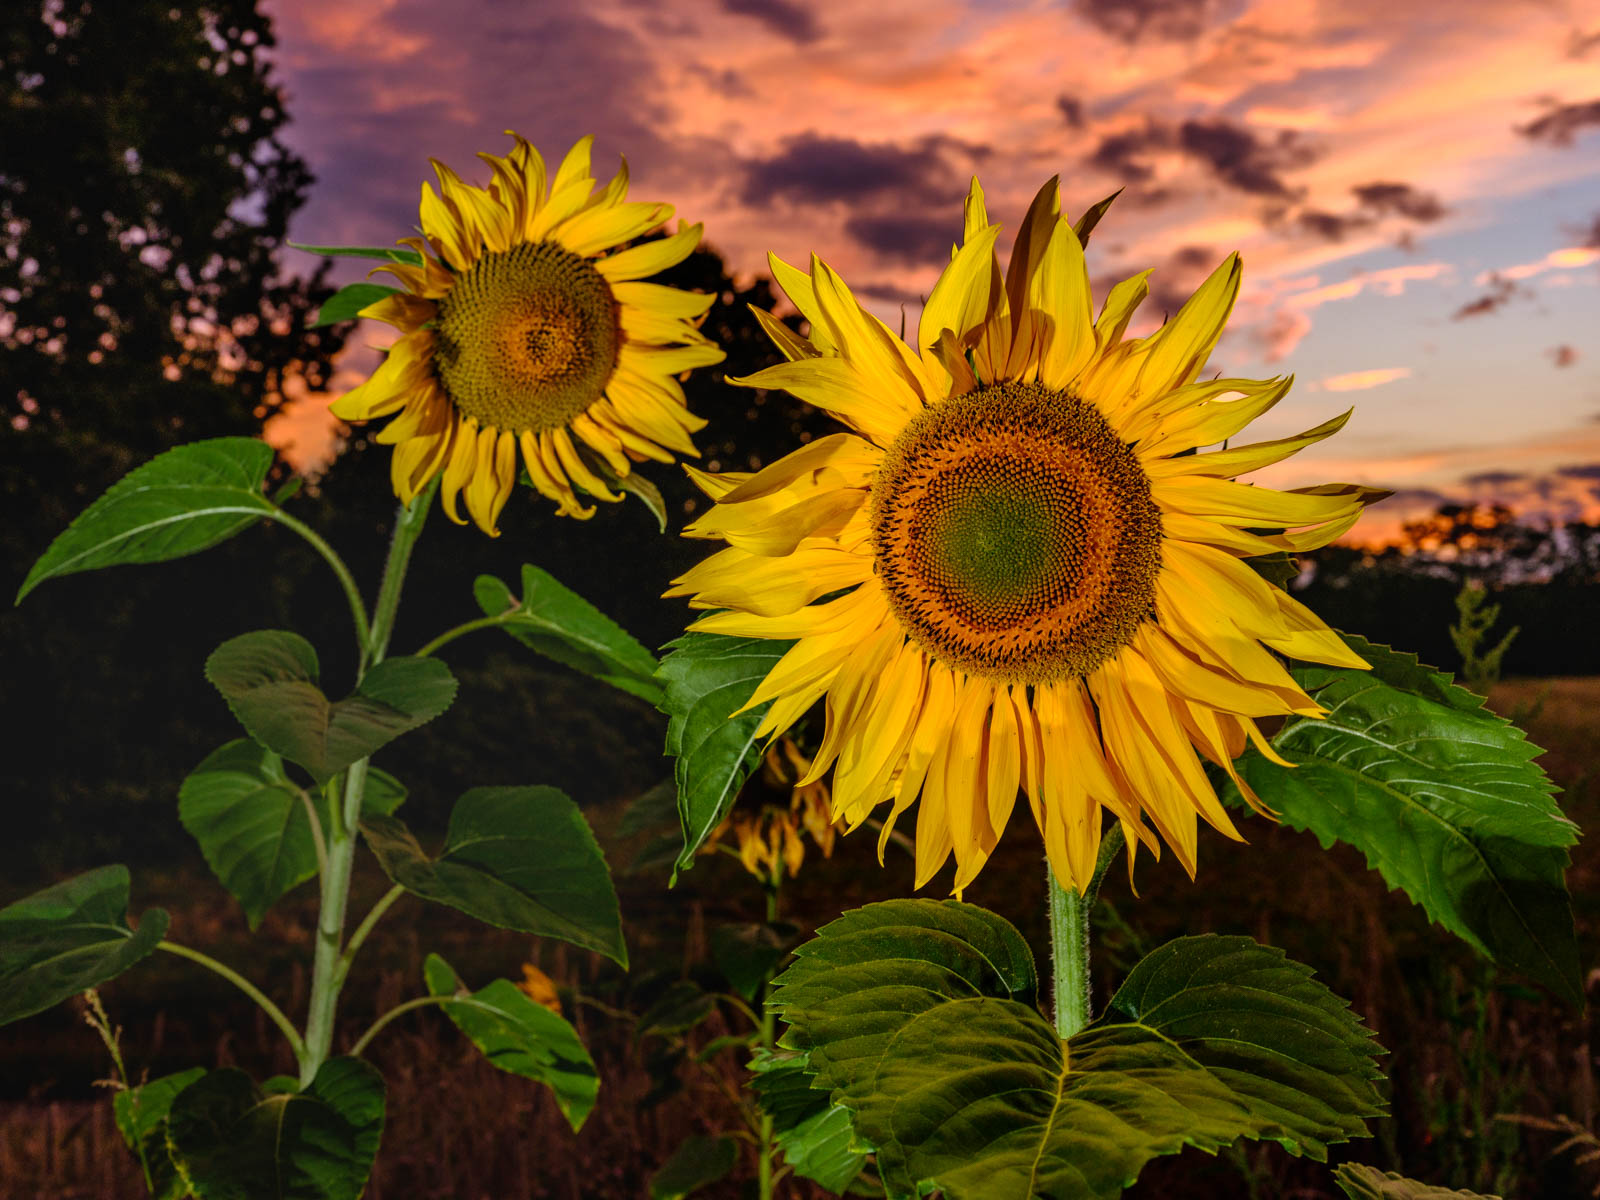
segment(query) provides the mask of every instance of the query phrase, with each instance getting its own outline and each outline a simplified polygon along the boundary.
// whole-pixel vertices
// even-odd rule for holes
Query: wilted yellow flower
[[[585,519],[595,510],[579,502],[573,485],[602,500],[621,500],[597,467],[601,461],[617,479],[629,475],[632,462],[697,453],[689,435],[705,423],[688,412],[678,377],[689,369],[722,361],[723,353],[696,328],[716,298],[640,281],[685,259],[700,241],[701,225],[618,252],[615,248],[660,226],[674,214],[670,204],[627,202],[627,166],[598,193],[590,171],[591,137],[577,142],[546,187],[546,164],[532,145],[514,134],[515,145],[507,156],[479,155],[494,171],[486,189],[470,185],[436,160],[440,193],[423,184],[420,217],[423,236],[401,239],[423,262],[385,266],[406,289],[363,309],[360,315],[393,323],[402,333],[373,377],[331,406],[335,416],[357,421],[399,413],[376,439],[396,446],[391,471],[395,492],[407,502],[441,472],[443,510],[459,524],[458,495],[479,527],[494,536],[499,514],[516,483],[520,460],[535,487],[564,514]]]
[[[1123,337],[1147,289],[1147,271],[1114,286],[1095,320],[1083,249],[1051,180],[1029,208],[1002,279],[981,188],[972,181],[963,240],[931,293],[910,347],[859,305],[837,274],[814,257],[808,273],[772,257],[773,275],[810,325],[807,339],[762,313],[763,324],[789,361],[736,383],[786,390],[834,414],[855,431],[824,437],[754,474],[691,475],[717,503],[685,532],[730,544],[676,581],[673,593],[714,612],[692,627],[708,632],[796,641],[751,696],[750,707],[771,703],[757,736],[779,733],[826,696],[826,734],[802,786],[835,766],[832,813],[855,826],[888,801],[879,854],[897,818],[918,799],[916,884],[921,887],[954,852],[958,893],[978,874],[1025,790],[1054,871],[1067,887],[1088,885],[1108,809],[1130,837],[1160,851],[1157,830],[1193,874],[1198,816],[1238,838],[1201,765],[1197,752],[1226,768],[1258,808],[1232,763],[1249,741],[1275,759],[1255,720],[1282,715],[1323,715],[1271,652],[1352,668],[1366,665],[1310,611],[1251,569],[1248,557],[1320,547],[1348,529],[1379,492],[1347,483],[1281,492],[1232,481],[1337,432],[1348,412],[1297,436],[1210,452],[1286,395],[1292,380],[1198,379],[1238,293],[1240,260],[1230,255],[1174,317],[1148,338]]]
[[[555,982],[541,970],[532,964],[524,963],[522,967],[523,980],[514,985],[535,1002],[547,1008],[558,1015],[562,1014],[562,1008]]]
[[[791,794],[787,810],[763,804],[758,810],[731,810],[708,837],[701,852],[713,851],[723,837],[731,833],[736,841],[739,857],[748,872],[765,881],[777,882],[781,878],[780,863],[791,877],[797,875],[804,861],[805,849],[802,833],[809,834],[825,857],[831,857],[837,831],[827,785],[818,779],[798,784],[811,765],[791,739],[785,736],[769,747],[762,761],[762,777],[772,789],[790,788]]]

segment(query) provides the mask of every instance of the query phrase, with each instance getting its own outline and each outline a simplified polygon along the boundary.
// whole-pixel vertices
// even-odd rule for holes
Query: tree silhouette
[[[269,65],[272,25],[251,0],[14,1],[0,6],[0,495],[6,507],[0,546],[10,589],[70,518],[133,465],[177,443],[220,434],[253,434],[289,374],[321,387],[341,336],[306,328],[306,317],[330,291],[319,279],[282,274],[275,261],[291,214],[303,199],[311,174],[278,138],[287,116]],[[172,729],[208,697],[198,668],[210,635],[272,622],[281,605],[272,591],[241,591],[225,611],[194,598],[224,599],[258,545],[225,548],[166,571],[137,569],[62,581],[0,616],[0,654],[9,678],[0,700],[0,725],[17,752],[7,763],[18,822],[0,863],[39,874],[59,865],[45,835],[82,830],[115,844],[147,800],[166,822],[174,787],[213,734],[205,725]],[[81,844],[66,865],[83,866]]]

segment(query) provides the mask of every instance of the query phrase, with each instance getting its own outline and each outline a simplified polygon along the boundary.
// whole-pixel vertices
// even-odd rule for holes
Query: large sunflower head
[[[860,306],[836,274],[814,257],[808,273],[773,258],[773,274],[810,326],[808,339],[758,313],[788,362],[735,382],[785,390],[835,415],[854,431],[826,436],[753,475],[693,475],[717,503],[685,532],[730,544],[676,581],[672,592],[714,612],[695,629],[795,641],[754,693],[750,707],[771,703],[760,732],[775,735],[824,698],[828,725],[807,779],[834,767],[833,810],[853,827],[887,802],[879,853],[897,819],[916,802],[916,882],[920,888],[954,852],[957,892],[977,875],[1025,792],[1055,874],[1068,886],[1087,887],[1097,859],[1105,810],[1121,822],[1130,846],[1169,844],[1192,875],[1199,817],[1237,838],[1200,758],[1226,769],[1253,806],[1264,808],[1232,765],[1249,742],[1276,758],[1255,724],[1260,718],[1322,714],[1273,653],[1345,667],[1367,665],[1313,614],[1251,567],[1250,557],[1314,549],[1346,531],[1381,492],[1345,483],[1282,492],[1236,482],[1235,476],[1279,461],[1340,429],[1348,412],[1295,437],[1213,450],[1285,396],[1291,380],[1198,379],[1235,301],[1241,265],[1231,255],[1154,335],[1129,340],[1123,332],[1148,290],[1146,272],[1113,286],[1095,318],[1079,232],[1061,213],[1056,180],[1042,188],[1025,218],[1003,277],[977,180],[966,203],[965,236],[928,298],[911,347]]]
[[[494,173],[486,188],[470,185],[435,160],[440,192],[423,183],[420,214],[421,237],[401,239],[422,261],[385,266],[404,287],[360,313],[396,325],[401,334],[372,378],[334,403],[334,414],[349,421],[399,414],[376,438],[395,447],[391,471],[395,491],[405,502],[441,473],[443,509],[460,524],[459,497],[478,526],[491,535],[518,476],[520,459],[534,485],[566,515],[587,518],[595,509],[580,502],[575,488],[605,500],[621,499],[608,483],[629,474],[633,462],[697,453],[689,435],[705,423],[688,412],[678,377],[690,369],[722,361],[723,353],[696,328],[716,297],[680,291],[641,280],[688,257],[700,240],[701,225],[620,251],[615,248],[660,226],[674,214],[670,204],[627,202],[627,167],[599,191],[590,173],[590,138],[572,147],[547,185],[544,160],[528,142],[517,135],[507,156],[480,155]]]

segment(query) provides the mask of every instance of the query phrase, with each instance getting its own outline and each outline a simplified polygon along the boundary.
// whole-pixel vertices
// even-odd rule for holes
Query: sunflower
[[[823,437],[754,474],[691,475],[715,502],[685,533],[730,544],[679,578],[671,592],[713,612],[692,628],[729,635],[795,641],[756,689],[747,708],[770,704],[758,732],[775,735],[825,699],[826,733],[802,785],[834,767],[833,810],[853,828],[886,802],[879,855],[897,819],[916,801],[916,887],[922,887],[954,852],[957,894],[978,875],[1025,791],[1054,873],[1066,886],[1086,889],[1097,860],[1105,811],[1120,822],[1130,847],[1169,845],[1194,875],[1198,817],[1239,839],[1202,766],[1201,755],[1228,772],[1252,807],[1267,811],[1233,766],[1248,743],[1281,762],[1256,725],[1261,718],[1324,715],[1271,652],[1346,668],[1367,666],[1325,624],[1245,560],[1320,547],[1347,530],[1382,492],[1344,483],[1281,492],[1233,481],[1338,431],[1349,412],[1296,436],[1211,451],[1285,396],[1292,379],[1198,378],[1231,310],[1240,283],[1239,257],[1230,255],[1174,317],[1148,338],[1123,337],[1148,288],[1146,271],[1111,288],[1096,320],[1080,237],[1060,212],[1057,181],[1045,184],[1026,216],[1002,279],[981,189],[975,179],[966,204],[964,237],[925,303],[913,349],[859,305],[836,273],[814,257],[808,273],[772,258],[774,276],[810,326],[807,340],[764,313],[756,314],[788,361],[734,383],[788,391],[836,416],[853,431]]]
[[[595,510],[579,502],[575,487],[604,500],[622,499],[609,485],[630,474],[631,462],[697,454],[689,435],[705,423],[688,412],[678,377],[693,368],[722,361],[723,353],[696,328],[716,298],[641,281],[689,256],[701,238],[700,224],[620,251],[615,248],[664,224],[674,213],[668,204],[627,202],[627,163],[600,192],[590,173],[591,138],[584,138],[567,154],[547,186],[545,162],[527,141],[513,133],[514,147],[507,156],[479,155],[494,172],[487,189],[470,185],[436,160],[439,192],[422,185],[419,237],[401,239],[421,260],[384,266],[404,287],[360,312],[395,326],[401,334],[372,378],[334,402],[333,414],[350,421],[399,414],[376,438],[395,447],[390,474],[397,495],[406,503],[441,473],[443,509],[459,524],[458,496],[477,525],[490,535],[518,477],[519,457],[535,487],[565,515],[588,518]]]

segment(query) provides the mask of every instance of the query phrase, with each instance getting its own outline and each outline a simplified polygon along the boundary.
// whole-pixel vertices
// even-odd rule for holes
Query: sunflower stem
[[[316,936],[311,990],[300,1071],[301,1086],[308,1086],[331,1052],[338,1000],[347,967],[343,935],[369,760],[362,758],[347,768],[341,789],[336,778],[330,790],[330,811],[336,815],[327,832],[326,868],[321,873],[321,897]],[[390,640],[407,565],[438,486],[437,476],[411,503],[400,508],[367,638],[363,646],[357,681],[372,667],[383,660]],[[363,939],[370,923],[357,932]],[[380,902],[379,917],[388,904]]]
[[[1047,863],[1049,916],[1055,1019],[1058,1035],[1065,1041],[1087,1026],[1092,1016],[1089,962],[1089,917],[1105,874],[1124,842],[1121,826],[1117,823],[1104,838],[1088,890],[1084,894],[1063,886]]]

